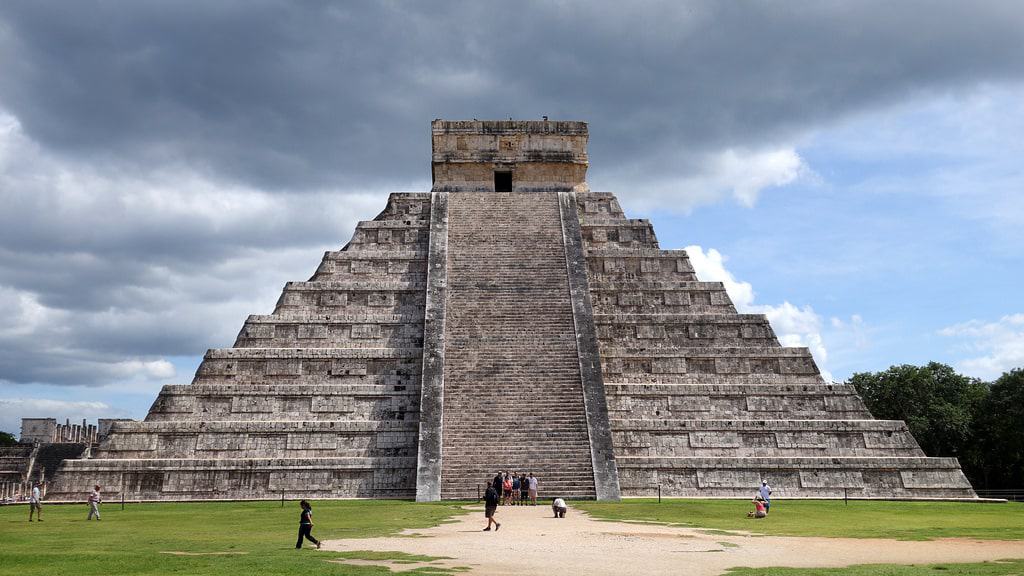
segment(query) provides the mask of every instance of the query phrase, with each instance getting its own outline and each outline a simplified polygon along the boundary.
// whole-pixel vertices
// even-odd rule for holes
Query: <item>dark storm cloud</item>
[[[983,83],[1020,79],[1024,73],[1024,12],[1017,3],[857,2],[556,3],[468,2],[457,3],[129,2],[0,2],[0,381],[98,385],[111,380],[165,378],[164,356],[201,354],[207,346],[227,346],[247,313],[268,313],[283,281],[308,278],[322,249],[344,245],[355,222],[383,208],[384,188],[428,185],[431,118],[562,118],[591,122],[591,183],[599,189],[624,170],[638,189],[668,178],[700,174],[709,155],[725,149],[772,149],[803,133],[855,113],[937,92],[956,92]]]
[[[6,25],[0,99],[22,122],[31,137],[67,153],[118,162],[184,162],[262,187],[344,186],[415,178],[427,173],[427,122],[434,117],[567,117],[592,122],[594,159],[627,163],[661,154],[666,149],[696,150],[752,144],[918,91],[953,89],[970,82],[1020,76],[1024,13],[1016,3],[821,2],[593,3],[541,3],[528,7],[506,2],[344,4],[273,2],[6,3],[0,10]]]

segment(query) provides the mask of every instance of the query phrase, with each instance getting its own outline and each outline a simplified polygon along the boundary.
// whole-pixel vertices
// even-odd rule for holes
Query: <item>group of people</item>
[[[752,501],[755,506],[755,510],[748,513],[747,518],[765,518],[769,512],[772,490],[766,479],[762,481],[761,485],[754,497]]]
[[[42,522],[42,498],[41,491],[42,485],[38,482],[33,485],[29,498],[29,522],[32,522],[34,516],[37,521]],[[95,517],[97,521],[101,520],[99,506],[102,501],[101,490],[101,485],[94,485],[93,489],[89,494],[87,498],[89,509],[87,520],[91,520]]]
[[[500,530],[501,524],[494,518],[499,505],[536,505],[538,480],[532,473],[520,475],[514,472],[499,473],[488,482],[484,497],[487,525],[483,531]],[[552,498],[551,507],[555,518],[565,518],[567,506],[563,498]]]
[[[498,472],[489,483],[499,496],[499,505],[536,505],[538,485],[538,480],[532,473]]]

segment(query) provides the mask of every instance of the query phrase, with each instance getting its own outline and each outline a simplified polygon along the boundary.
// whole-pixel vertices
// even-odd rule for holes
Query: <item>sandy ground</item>
[[[534,574],[581,573],[589,576],[630,574],[639,575],[681,574],[698,576],[722,574],[727,568],[742,566],[836,567],[857,564],[882,563],[912,564],[950,562],[974,562],[1024,557],[1024,542],[952,539],[918,542],[871,539],[754,536],[714,534],[699,529],[643,524],[597,521],[571,508],[565,519],[554,519],[546,506],[529,507],[500,507],[497,516],[503,525],[497,533],[480,531],[486,524],[481,508],[471,507],[472,513],[431,529],[411,530],[394,537],[325,541],[323,549],[335,551],[354,550],[396,551],[453,559],[434,561],[429,566],[470,567],[469,574]],[[422,563],[404,564],[378,562],[398,572],[428,565]]]

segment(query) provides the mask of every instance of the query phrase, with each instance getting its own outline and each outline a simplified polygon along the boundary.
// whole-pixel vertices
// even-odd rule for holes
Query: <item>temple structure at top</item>
[[[490,191],[503,192],[588,192],[589,188],[586,182],[588,132],[587,123],[568,121],[457,121],[435,120],[432,124],[432,172],[434,192]]]
[[[248,316],[233,346],[208,351],[191,384],[164,386],[144,421],[112,422],[93,448],[49,471],[48,498],[76,500],[93,484],[102,484],[108,497],[133,500],[375,497],[429,500],[476,497],[478,488],[500,470],[532,473],[540,479],[540,495],[613,500],[622,496],[747,497],[766,478],[779,496],[793,498],[971,498],[976,497],[954,458],[927,458],[902,421],[874,420],[852,386],[824,381],[807,348],[782,347],[764,315],[738,313],[722,284],[698,279],[684,250],[661,249],[649,220],[627,218],[613,193],[588,191],[587,124],[557,121],[435,121],[432,125],[432,192],[393,193],[377,218],[359,223],[350,242],[326,255],[308,281],[288,282],[272,314]]]

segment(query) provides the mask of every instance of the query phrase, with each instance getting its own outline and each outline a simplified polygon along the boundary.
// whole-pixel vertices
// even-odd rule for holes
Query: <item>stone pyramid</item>
[[[473,498],[498,469],[532,472],[540,479],[541,496],[610,499],[661,493],[667,496],[746,497],[767,477],[779,497],[972,498],[975,494],[953,458],[926,458],[903,422],[874,420],[852,387],[824,382],[807,348],[782,348],[764,315],[738,314],[721,283],[698,281],[683,250],[661,250],[648,220],[626,218],[613,194],[590,192],[586,183],[588,131],[581,121],[434,121],[433,126],[433,192],[392,194],[382,214],[359,224],[348,246],[327,254],[309,281],[288,283],[272,315],[249,316],[232,348],[209,350],[190,385],[164,386],[144,422],[116,422],[90,459],[65,461],[48,497],[74,499],[95,482],[128,499],[399,498]]]

